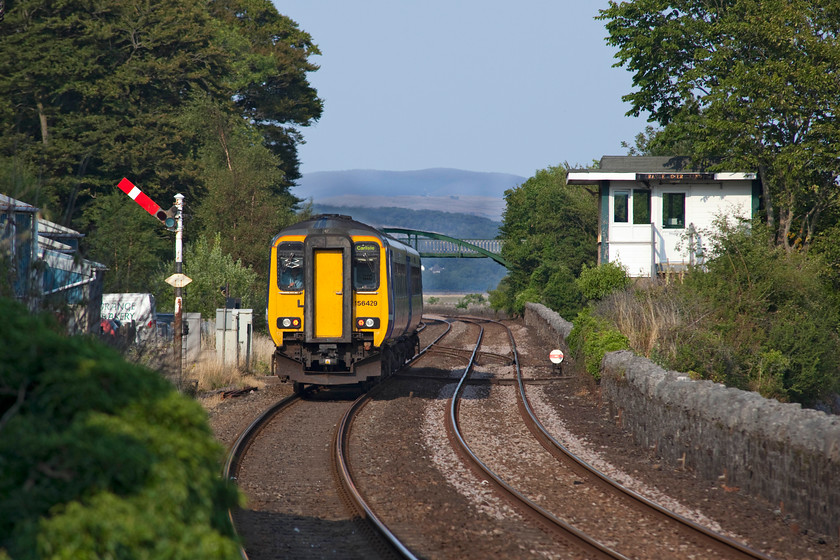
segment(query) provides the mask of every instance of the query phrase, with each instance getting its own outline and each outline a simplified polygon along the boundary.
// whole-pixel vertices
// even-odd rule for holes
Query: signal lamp
[[[301,324],[301,319],[297,317],[281,317],[277,319],[277,327],[283,329],[296,329],[300,328]]]
[[[380,323],[379,318],[372,318],[358,317],[356,320],[356,325],[357,329],[375,329],[379,328]]]
[[[176,228],[177,206],[172,206],[170,209],[165,211],[161,209],[157,210],[156,216],[165,226],[168,229],[174,231]]]

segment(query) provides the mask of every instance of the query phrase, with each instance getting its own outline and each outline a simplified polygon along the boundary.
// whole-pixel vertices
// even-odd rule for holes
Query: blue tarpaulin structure
[[[51,307],[72,311],[72,317],[65,317],[72,330],[89,332],[98,330],[100,304],[102,299],[104,265],[83,258],[79,251],[79,242],[85,235],[42,218],[38,208],[0,193],[0,254],[7,256],[9,264],[9,280],[16,298],[24,301],[33,309]]]

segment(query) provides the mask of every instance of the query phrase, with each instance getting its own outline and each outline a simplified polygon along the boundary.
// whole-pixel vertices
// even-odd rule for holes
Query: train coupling
[[[337,344],[318,344],[318,350],[319,362],[324,365],[335,365],[338,361],[338,348]]]

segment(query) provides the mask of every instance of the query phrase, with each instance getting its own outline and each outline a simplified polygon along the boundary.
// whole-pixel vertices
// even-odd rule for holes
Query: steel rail
[[[332,452],[336,475],[345,496],[354,510],[375,529],[378,535],[390,546],[391,550],[403,558],[413,560],[418,559],[399,539],[375,513],[365,500],[354,481],[350,468],[348,457],[348,443],[353,422],[358,413],[371,401],[373,395],[381,390],[382,384],[372,390],[360,396],[350,407],[343,417],[335,432]]]
[[[583,549],[593,558],[605,558],[617,560],[628,560],[626,557],[602,544],[571,525],[560,519],[530,500],[508,484],[477,457],[464,438],[460,428],[458,417],[460,406],[460,394],[473,367],[484,333],[484,327],[477,323],[484,320],[458,317],[457,320],[474,323],[479,327],[480,331],[470,360],[450,400],[449,414],[447,418],[447,431],[457,444],[457,451],[478,473],[489,478],[498,490],[543,524],[568,541],[573,541],[570,545]]]
[[[372,399],[376,394],[382,390],[383,385],[378,385],[368,392],[362,395],[350,406],[340,422],[335,432],[332,453],[335,466],[335,473],[346,498],[352,508],[375,529],[376,533],[387,543],[391,551],[403,558],[414,560],[417,558],[399,539],[375,513],[359,490],[353,478],[348,459],[348,444],[353,422],[359,413]],[[444,319],[439,321],[447,324],[446,330],[428,345],[407,361],[405,365],[413,363],[422,357],[429,349],[443,338],[451,329],[451,323]],[[428,319],[438,321],[438,319]]]
[[[225,480],[235,481],[240,462],[256,436],[273,416],[302,399],[300,395],[292,395],[279,401],[261,413],[238,437],[230,449],[222,473]],[[248,556],[242,544],[234,521],[233,510],[228,508],[228,518],[239,542],[240,557],[244,560],[248,560]]]
[[[228,481],[235,481],[241,459],[245,454],[253,441],[270,419],[282,410],[301,400],[303,396],[294,394],[279,401],[261,413],[246,429],[241,432],[234,443],[230,448],[221,475]],[[421,357],[451,330],[451,323],[445,319],[438,319],[431,317],[426,317],[427,320],[446,323],[446,330],[431,343],[406,362],[406,364],[412,363]],[[390,535],[390,531],[373,514],[369,507],[361,500],[362,509],[370,522],[379,530],[379,524]],[[241,543],[234,519],[233,510],[228,508],[228,519],[240,543],[239,548],[240,557],[244,560],[248,560],[248,555]],[[392,543],[395,550],[406,548],[397,542]],[[417,332],[422,332],[428,326],[422,322]],[[346,441],[334,445],[335,449],[342,448]],[[415,558],[408,550],[408,555],[404,555],[405,558]],[[342,424],[348,419],[349,410],[343,419]],[[354,403],[354,407],[366,395],[364,395]],[[351,477],[347,477],[349,482],[355,488]],[[346,459],[340,454],[342,460],[346,465]],[[386,535],[382,533],[386,540],[390,540]],[[350,422],[347,422],[348,435]]]
[[[618,491],[647,510],[652,511],[670,521],[676,522],[693,535],[700,534],[724,553],[736,553],[737,557],[761,560],[771,560],[771,558],[736,540],[720,534],[669,510],[620,484],[584,461],[555,439],[548,431],[533,411],[527,396],[516,344],[511,330],[499,321],[486,320],[500,325],[506,330],[511,345],[519,390],[519,408],[525,422],[531,432],[546,450],[559,459],[572,462],[613,491]]]

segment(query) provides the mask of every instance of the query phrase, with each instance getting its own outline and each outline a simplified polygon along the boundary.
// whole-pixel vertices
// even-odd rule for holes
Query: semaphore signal
[[[174,230],[176,225],[176,220],[177,206],[172,206],[169,210],[165,211],[130,181],[124,177],[117,186],[133,200],[150,214],[162,222],[167,229]]]
[[[175,231],[175,274],[165,280],[174,287],[175,295],[175,302],[173,348],[174,358],[180,388],[182,384],[183,363],[182,332],[182,318],[183,304],[182,289],[193,280],[183,274],[183,221],[184,195],[180,194],[175,195],[176,204],[167,211],[162,210],[160,206],[153,201],[131,182],[127,178],[123,178],[118,185],[121,190],[150,214],[159,220],[171,231]]]

